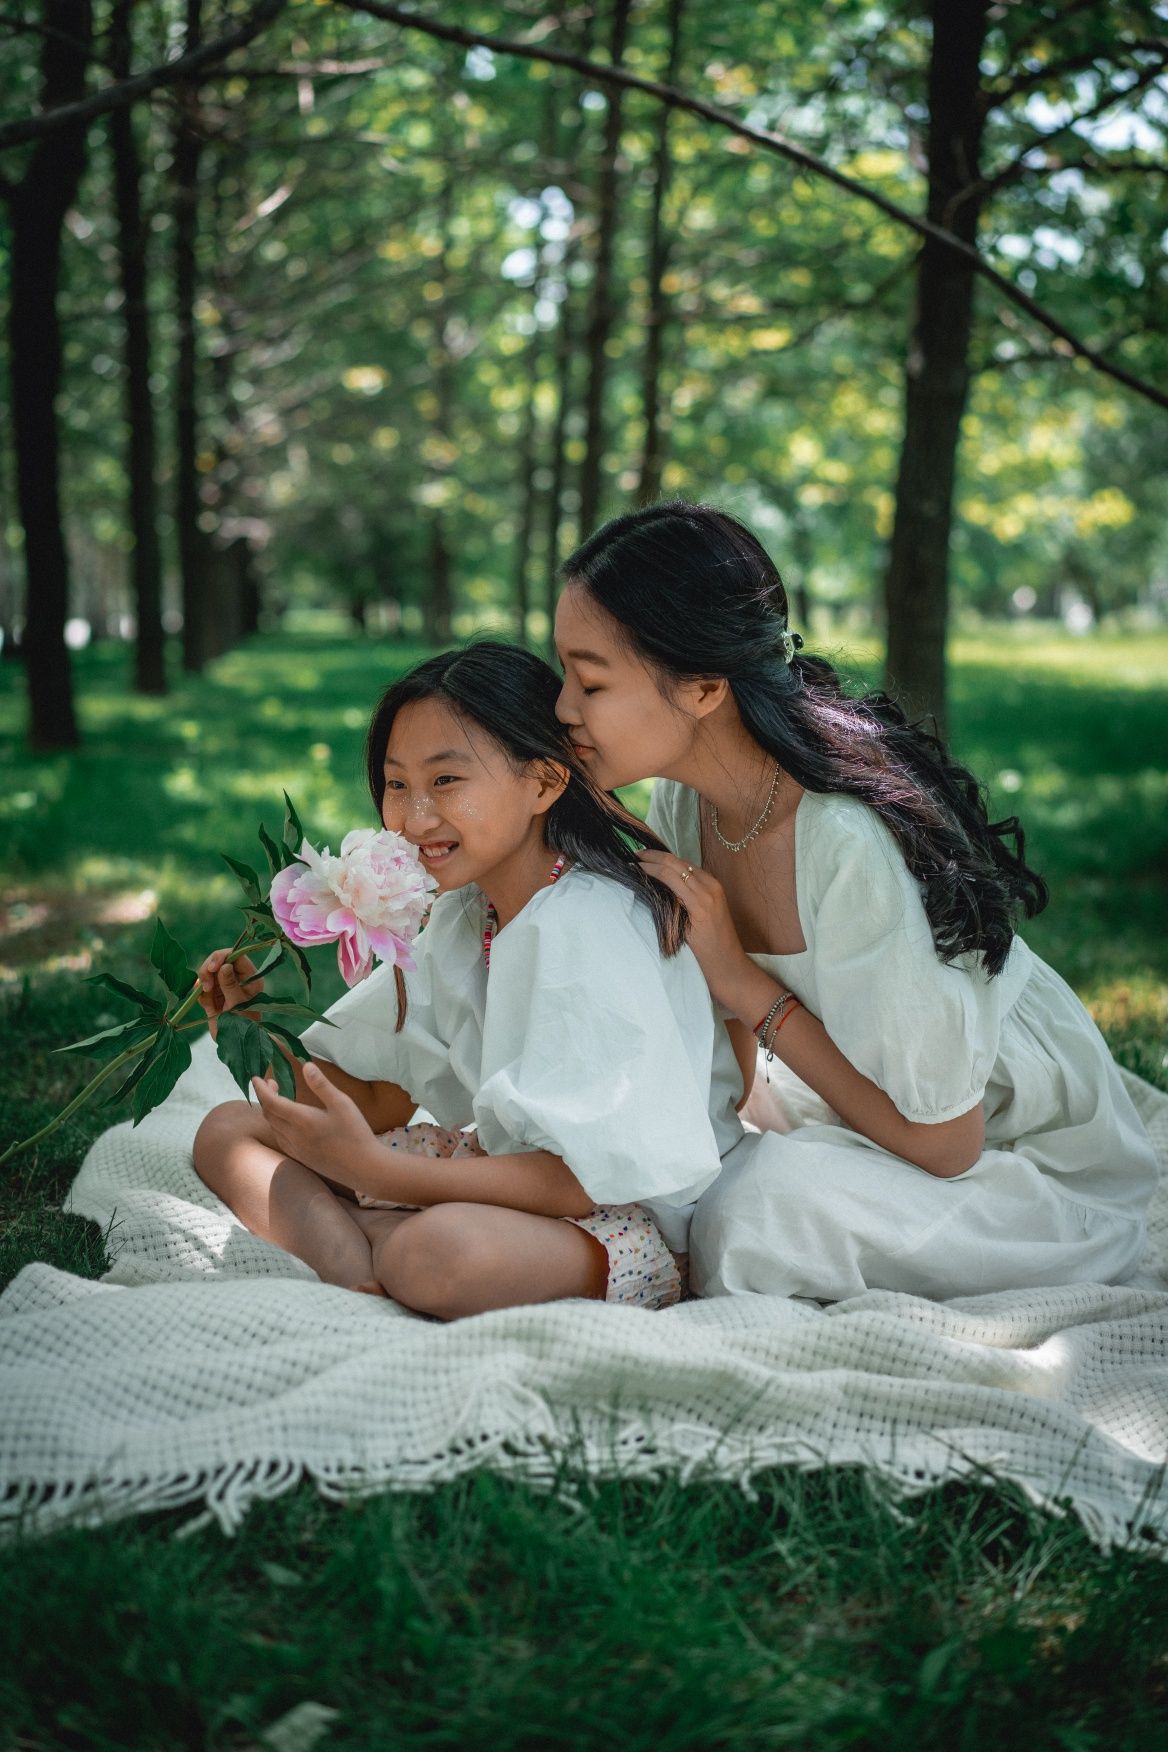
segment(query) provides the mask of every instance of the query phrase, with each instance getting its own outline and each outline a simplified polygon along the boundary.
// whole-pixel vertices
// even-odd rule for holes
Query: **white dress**
[[[725,1030],[717,1023],[705,979],[689,948],[664,958],[647,907],[617,882],[570,868],[493,937],[489,976],[483,960],[484,896],[473,886],[438,897],[416,945],[417,969],[404,975],[409,1003],[404,1028],[396,1033],[397,1004],[392,972],[382,967],[342,997],[327,1013],[334,1027],[313,1023],[302,1036],[310,1052],[364,1080],[395,1082],[448,1129],[476,1126],[480,1145],[491,1155],[545,1148],[563,1158],[597,1206],[639,1204],[650,1214],[670,1249],[685,1252],[693,1203],[719,1174],[721,1158],[744,1133],[734,1108],[742,1082]]]
[[[1121,1283],[1136,1272],[1145,1243],[1145,1212],[1158,1175],[1154,1152],[1099,1031],[1067,984],[1016,936],[1002,973],[990,979],[975,955],[946,966],[937,958],[921,895],[892,836],[873,810],[853,797],[807,793],[799,801],[795,822],[796,896],[806,949],[796,954],[751,957],[798,996],[853,1065],[887,1093],[903,1117],[938,1124],[983,1105],[987,1146],[977,1163],[957,1177],[941,1180],[853,1132],[800,1084],[796,1104],[812,1122],[748,1135],[727,1155],[722,1176],[698,1206],[691,1234],[691,1283],[701,1294],[758,1291],[836,1300],[876,1288],[940,1297],[1081,1281]],[[689,788],[659,780],[648,822],[677,855],[700,864],[699,799]],[[757,1099],[745,1111],[759,1120]]]

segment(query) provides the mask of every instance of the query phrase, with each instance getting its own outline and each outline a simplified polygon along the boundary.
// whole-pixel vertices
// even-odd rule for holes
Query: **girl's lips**
[[[594,746],[585,744],[574,740],[571,743],[573,750],[578,756],[585,756],[596,752]]]
[[[429,864],[441,863],[457,850],[459,842],[434,842],[427,844],[419,844],[418,849],[419,856],[424,863]]]

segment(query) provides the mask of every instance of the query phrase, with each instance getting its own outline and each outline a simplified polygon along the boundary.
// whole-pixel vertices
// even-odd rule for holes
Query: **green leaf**
[[[139,1016],[121,1024],[104,1030],[94,1035],[54,1050],[60,1054],[81,1053],[98,1058],[117,1054],[133,1044],[133,1036],[137,1031],[143,1039],[156,1030],[157,1022]]]
[[[219,854],[239,881],[249,902],[259,902],[262,898],[262,890],[257,873],[250,867],[225,854]]]
[[[305,997],[311,994],[311,970],[306,956],[300,947],[285,938],[288,963],[297,979],[299,987]]]
[[[273,1048],[264,1030],[255,1022],[235,1012],[228,1012],[218,1018],[216,1045],[218,1056],[231,1073],[244,1095],[251,1097],[250,1081],[252,1077],[266,1075],[272,1059]]]
[[[102,1105],[113,1106],[129,1094],[141,1080],[152,1062],[153,1053],[147,1049],[131,1068],[128,1075],[106,1099]]]
[[[286,791],[283,794],[286,811],[283,832],[283,843],[290,853],[297,854],[306,837],[298,815]]]
[[[277,928],[270,905],[265,901],[253,904],[249,904],[242,909],[253,933],[268,933]]]
[[[171,993],[180,998],[187,997],[196,981],[196,975],[188,966],[185,952],[159,917],[155,923],[155,930],[150,952],[150,961]]]
[[[306,1063],[311,1061],[312,1056],[299,1037],[290,1030],[277,1023],[265,1020],[264,1027],[269,1036],[284,1042],[297,1058]]]
[[[271,1068],[276,1080],[280,1093],[290,1100],[296,1100],[296,1079],[294,1069],[285,1056],[279,1049],[275,1042],[272,1042]]]
[[[275,1011],[303,1018],[307,1021],[322,1022],[329,1026],[337,1026],[324,1014],[307,1005],[288,999],[282,999],[263,992],[247,1002],[247,1009],[262,1008],[266,1011]]]
[[[261,823],[258,835],[269,865],[270,873],[273,877],[289,863],[293,861],[283,845],[277,846]]]
[[[170,1028],[165,1028],[160,1033],[149,1055],[149,1062],[141,1078],[133,1088],[131,1108],[135,1125],[165,1100],[191,1061],[191,1048],[186,1038]]]
[[[145,993],[108,973],[103,973],[89,978],[88,982],[105,987],[115,992],[135,1005],[145,1014],[160,1020],[165,1006],[157,996]]]

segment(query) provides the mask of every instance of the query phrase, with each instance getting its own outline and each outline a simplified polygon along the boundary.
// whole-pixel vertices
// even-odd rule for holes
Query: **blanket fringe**
[[[727,1482],[754,1498],[764,1473],[779,1466],[809,1472],[838,1467],[862,1467],[876,1476],[892,1504],[909,1501],[944,1483],[960,1480],[997,1485],[1010,1484],[1035,1508],[1060,1517],[1073,1512],[1095,1545],[1168,1557],[1168,1469],[1161,1467],[1150,1479],[1138,1504],[1126,1515],[1117,1505],[1075,1493],[1048,1495],[1008,1467],[990,1467],[956,1451],[908,1471],[889,1454],[870,1451],[833,1455],[781,1438],[728,1439],[726,1433],[628,1422],[604,1438],[586,1435],[575,1417],[572,1429],[555,1434],[491,1435],[455,1441],[442,1452],[416,1456],[392,1455],[355,1462],[311,1463],[268,1454],[205,1469],[138,1476],[119,1475],[115,1467],[87,1476],[15,1481],[0,1490],[0,1544],[69,1529],[95,1527],[133,1516],[198,1506],[201,1511],[176,1530],[175,1538],[191,1537],[212,1524],[228,1536],[238,1531],[253,1504],[274,1500],[307,1478],[325,1499],[341,1504],[385,1493],[425,1492],[478,1471],[487,1469],[572,1501],[597,1480],[677,1477],[682,1483]]]

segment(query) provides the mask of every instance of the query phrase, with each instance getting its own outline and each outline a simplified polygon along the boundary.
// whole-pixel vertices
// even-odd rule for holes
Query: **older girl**
[[[1136,1270],[1145,1241],[1144,1214],[1157,1174],[1152,1148],[1098,1031],[1072,991],[1014,932],[1014,917],[1045,905],[1046,886],[1026,864],[1018,821],[989,823],[976,780],[882,694],[849,699],[828,662],[799,652],[778,572],[752,533],[712,507],[666,503],[614,519],[569,559],[555,633],[565,676],[559,708],[581,762],[605,790],[657,774],[649,820],[671,851],[644,850],[640,860],[689,910],[689,940],[740,1046],[758,1036],[765,1066],[777,1060],[818,1098],[816,1120],[784,1135],[767,1129],[738,1143],[694,1218],[691,1265],[698,1291],[767,1291],[836,1300],[875,1287],[938,1297],[1079,1280],[1122,1282]]]
[[[544,662],[520,648],[485,642],[429,660],[385,693],[367,738],[369,787],[382,822],[414,843],[441,890],[417,946],[417,970],[404,976],[404,1016],[388,967],[347,993],[303,1038],[315,1061],[301,1072],[295,1103],[257,1079],[260,1112],[243,1102],[226,1103],[206,1119],[194,1146],[197,1171],[252,1230],[301,1256],[329,1282],[389,1294],[415,1310],[446,1318],[519,1303],[583,1296],[660,1308],[678,1299],[691,1207],[742,1130],[733,1107],[740,1081],[696,960],[683,942],[681,905],[637,860],[636,848],[661,844],[584,776],[555,715],[559,679]],[[246,1001],[248,965],[238,977],[218,950],[202,968],[209,1014]],[[417,1105],[434,1114],[439,1126],[405,1127]]]

